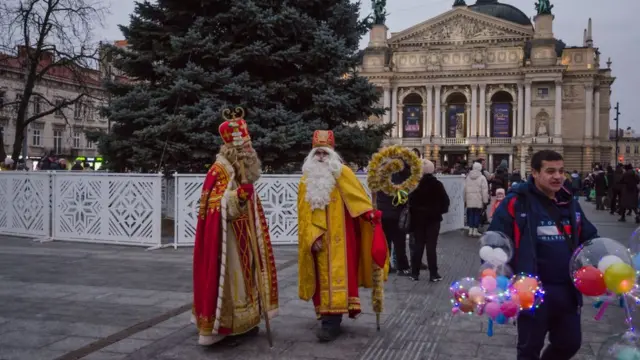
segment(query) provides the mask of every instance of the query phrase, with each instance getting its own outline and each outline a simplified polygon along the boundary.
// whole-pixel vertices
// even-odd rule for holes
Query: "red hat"
[[[320,147],[326,147],[335,148],[335,140],[333,132],[330,130],[316,130],[313,135],[312,146],[313,148]]]
[[[219,127],[219,133],[224,143],[233,145],[235,147],[241,147],[247,142],[251,140],[246,121],[243,119],[244,115],[244,110],[237,106],[234,110],[228,109],[223,110],[222,115],[225,120]]]

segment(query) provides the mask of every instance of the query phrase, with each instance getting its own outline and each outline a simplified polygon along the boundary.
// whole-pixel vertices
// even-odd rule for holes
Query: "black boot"
[[[341,331],[341,326],[342,314],[338,315],[323,315],[321,321],[321,327],[317,330],[316,335],[320,342],[329,342],[335,340],[340,335]]]

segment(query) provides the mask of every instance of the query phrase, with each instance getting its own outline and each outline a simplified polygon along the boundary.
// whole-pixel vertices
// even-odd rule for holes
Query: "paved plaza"
[[[515,326],[496,326],[494,337],[487,337],[485,318],[451,315],[448,284],[461,277],[475,275],[478,269],[477,242],[456,231],[441,236],[439,246],[440,262],[445,281],[433,285],[425,280],[417,282],[391,275],[386,286],[386,300],[381,332],[375,331],[375,316],[371,311],[369,289],[362,293],[363,314],[356,320],[344,319],[344,336],[330,344],[319,344],[313,332],[317,326],[311,304],[297,299],[297,246],[276,247],[280,292],[280,316],[271,321],[274,349],[269,349],[264,332],[235,344],[224,344],[207,349],[197,346],[196,330],[189,323],[191,291],[191,248],[148,251],[138,248],[60,242],[40,243],[23,238],[0,237],[0,360],[60,360],[83,359],[89,360],[154,359],[161,360],[182,359],[189,360],[294,359],[298,360],[347,359],[438,359],[515,359]],[[601,322],[593,321],[594,309],[590,306],[584,306],[584,340],[579,359],[594,359],[601,343],[609,336],[624,329],[621,308],[610,307]],[[604,236],[626,241],[636,225],[617,223],[617,218],[604,212],[594,212],[593,205],[586,203],[585,210]]]

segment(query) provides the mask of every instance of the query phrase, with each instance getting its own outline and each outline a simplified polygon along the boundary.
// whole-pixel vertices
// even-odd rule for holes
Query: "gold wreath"
[[[225,120],[230,121],[234,120],[243,119],[245,114],[244,109],[241,107],[236,107],[236,108],[232,110],[233,109],[227,108],[222,110],[222,116]]]
[[[376,192],[381,191],[394,198],[393,202],[395,206],[406,203],[408,199],[408,194],[416,188],[422,176],[422,163],[419,157],[411,150],[398,146],[391,146],[385,148],[374,154],[369,164],[367,182],[371,192]],[[393,174],[402,171],[406,163],[410,168],[410,177],[400,184],[394,184],[391,179]]]

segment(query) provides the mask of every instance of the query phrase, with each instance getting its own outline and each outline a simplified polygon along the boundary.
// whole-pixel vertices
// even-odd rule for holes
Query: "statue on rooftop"
[[[373,24],[378,25],[380,25],[385,24],[386,19],[386,15],[387,15],[385,7],[386,7],[386,0],[372,0],[372,8],[374,12]]]
[[[551,11],[554,6],[555,5],[550,4],[550,0],[540,0],[534,4],[538,15],[551,15]]]

